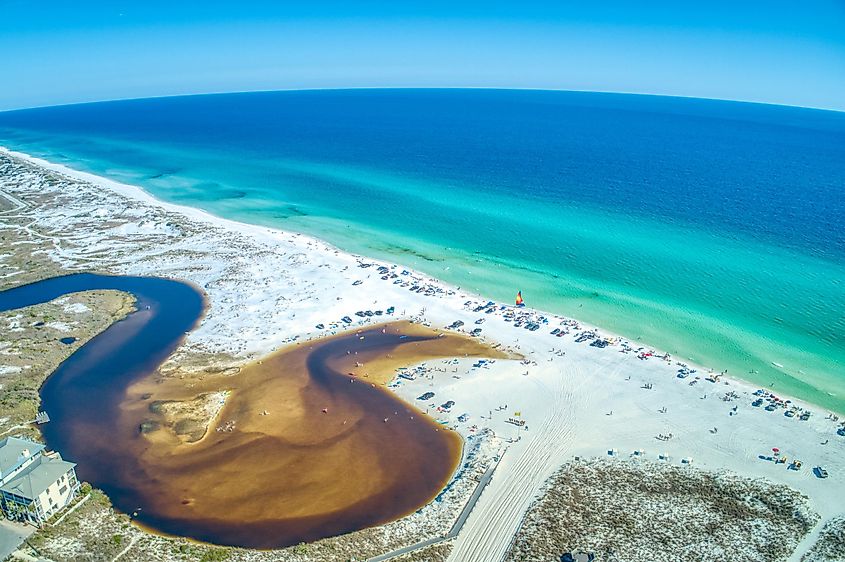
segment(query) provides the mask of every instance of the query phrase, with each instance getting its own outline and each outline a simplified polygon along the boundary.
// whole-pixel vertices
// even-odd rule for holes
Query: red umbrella
[[[779,448],[775,447],[773,447],[772,450],[773,452],[777,453],[779,452]]]

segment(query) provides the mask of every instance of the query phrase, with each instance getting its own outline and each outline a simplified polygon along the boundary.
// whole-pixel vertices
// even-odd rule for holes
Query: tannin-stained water
[[[499,354],[476,341],[401,322],[292,346],[248,366],[235,375],[217,374],[195,380],[157,379],[154,373],[203,313],[203,297],[191,286],[163,279],[79,275],[53,279],[0,294],[0,309],[17,308],[83,289],[124,289],[137,297],[139,310],[90,341],[60,366],[41,389],[42,403],[53,421],[43,428],[47,444],[78,464],[79,477],[104,490],[118,509],[135,514],[138,522],[157,531],[221,544],[263,548],[280,547],[348,532],[389,521],[409,513],[430,501],[446,484],[461,457],[461,438],[379,386],[377,378],[396,367],[445,356],[495,356]],[[229,391],[227,402],[204,438],[192,444],[181,441],[165,427],[143,435],[139,430],[140,423],[157,419],[148,405],[158,401],[184,400],[219,389]],[[217,424],[233,421],[233,431],[216,431]]]
[[[234,376],[211,377],[187,390],[179,380],[135,385],[126,399],[120,432],[135,435],[140,422],[151,417],[148,405],[154,401],[188,399],[197,394],[222,389],[231,390],[216,426],[235,425],[232,432],[211,430],[198,443],[180,443],[163,429],[135,440],[133,459],[145,473],[131,479],[132,494],[143,508],[141,521],[156,528],[219,543],[269,548],[326,537],[382,523],[409,514],[431,500],[447,483],[460,460],[461,438],[415,408],[404,403],[362,374],[375,359],[384,370],[386,354],[394,366],[411,364],[435,357],[495,354],[475,342],[452,336],[439,337],[432,331],[406,323],[396,323],[291,347],[246,368]]]

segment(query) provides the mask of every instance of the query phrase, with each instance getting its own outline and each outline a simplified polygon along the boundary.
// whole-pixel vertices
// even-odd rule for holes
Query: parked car
[[[813,470],[817,477],[822,479],[827,478],[828,478],[829,474],[828,473],[825,469],[820,466],[816,466]]]

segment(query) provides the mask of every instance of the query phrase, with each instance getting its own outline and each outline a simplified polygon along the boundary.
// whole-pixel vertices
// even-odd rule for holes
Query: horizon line
[[[845,113],[845,108],[838,108],[795,105],[783,103],[738,99],[702,97],[690,95],[684,95],[628,91],[573,89],[534,87],[467,86],[344,86],[342,87],[314,87],[217,91],[130,97],[123,97],[21,107],[0,110],[0,114],[21,111],[55,108],[102,103],[188,97],[236,94],[289,92],[345,91],[356,90],[476,90],[557,92],[608,94],[669,98],[750,104],[837,113],[841,114]]]

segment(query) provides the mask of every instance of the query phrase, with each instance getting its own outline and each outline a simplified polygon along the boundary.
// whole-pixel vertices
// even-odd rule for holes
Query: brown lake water
[[[0,293],[0,310],[18,308],[84,289],[119,289],[136,295],[139,310],[90,341],[60,366],[41,388],[42,403],[53,421],[42,428],[48,445],[76,463],[79,477],[104,490],[119,510],[137,514],[136,521],[153,530],[219,544],[259,548],[276,548],[349,532],[397,519],[426,505],[448,483],[460,459],[462,439],[377,383],[397,367],[440,357],[498,355],[476,341],[401,321],[289,347],[245,367],[237,374],[208,376],[188,384],[178,379],[157,380],[154,373],[203,315],[205,304],[202,294],[189,285],[165,279],[103,276],[85,274],[57,278]],[[228,390],[227,402],[203,439],[193,443],[180,442],[165,427],[146,435],[138,431],[141,422],[156,418],[148,405],[156,401],[188,400],[202,393]],[[233,431],[215,431],[216,425],[233,423]]]

